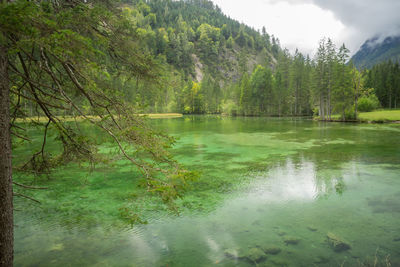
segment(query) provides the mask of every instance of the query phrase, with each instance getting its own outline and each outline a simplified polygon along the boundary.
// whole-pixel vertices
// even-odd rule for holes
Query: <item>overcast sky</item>
[[[281,45],[293,51],[297,48],[304,53],[314,54],[320,40],[323,36],[332,38],[338,46],[344,42],[353,55],[365,40],[380,34],[386,36],[400,33],[400,0],[245,0],[211,0],[220,7],[225,14],[256,29],[261,29],[264,25],[269,34],[273,34],[280,39]]]

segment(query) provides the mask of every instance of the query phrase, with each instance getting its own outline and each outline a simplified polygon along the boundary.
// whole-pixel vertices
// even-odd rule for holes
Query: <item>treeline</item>
[[[375,95],[371,89],[367,90],[364,86],[362,74],[354,67],[347,63],[349,56],[349,51],[343,44],[338,50],[330,39],[322,39],[315,58],[311,59],[297,51],[292,56],[287,50],[279,51],[276,64],[272,68],[267,64],[255,66],[251,72],[244,70],[239,81],[230,85],[226,94],[222,94],[217,82],[210,82],[208,78],[200,84],[194,83],[186,87],[186,92],[190,92],[190,97],[183,98],[184,102],[179,111],[186,113],[210,113],[221,112],[233,115],[256,116],[262,115],[275,116],[292,116],[317,115],[324,120],[331,120],[333,114],[340,114],[342,120],[356,119],[358,99],[362,97],[369,97]],[[220,107],[214,102],[211,110],[209,103],[220,99]]]
[[[161,70],[161,82],[157,84],[142,80],[138,76],[134,81],[130,80],[121,85],[128,100],[133,102],[140,103],[145,112],[217,113],[222,113],[222,106],[230,96],[232,85],[240,79],[243,72],[247,71],[257,64],[273,66],[281,50],[278,39],[268,34],[265,29],[259,32],[222,14],[221,10],[210,1],[204,0],[179,1],[157,0],[146,1],[134,0],[125,0],[122,10],[137,27],[136,31],[141,39],[142,47],[155,57]]]
[[[380,103],[383,108],[398,108],[400,103],[400,67],[398,62],[394,63],[391,61],[386,61],[388,62],[381,63],[374,66],[371,70],[367,70],[365,76],[365,83],[367,87],[375,89],[376,96],[378,97]]]
[[[309,99],[309,87],[311,80],[310,72],[311,68],[311,60],[298,52],[292,57],[286,50],[279,53],[279,58],[277,64],[272,68],[267,64],[254,66],[254,70],[250,72],[246,69],[246,62],[242,62],[242,71],[240,79],[236,82],[228,84],[222,90],[217,81],[208,75],[203,80],[200,84],[189,82],[184,91],[185,96],[182,100],[180,112],[189,113],[227,113],[233,115],[258,116],[259,115],[275,115],[279,116],[288,115],[300,115],[311,114]]]
[[[367,79],[367,72],[361,73],[348,63],[349,51],[344,45],[337,49],[330,38],[320,41],[318,52],[313,59],[297,51],[293,54],[280,48],[279,40],[267,33],[265,28],[260,32],[229,18],[221,13],[221,10],[210,1],[202,0],[179,1],[153,0],[144,2],[139,0],[125,0],[124,11],[133,19],[145,48],[156,57],[162,69],[162,82],[155,85],[138,79],[123,84],[123,89],[130,100],[142,104],[145,112],[178,112],[188,114],[216,114],[225,113],[233,115],[256,116],[264,115],[271,116],[305,116],[316,115],[325,120],[331,120],[333,114],[340,114],[341,119],[356,119],[359,101],[361,111],[387,106],[382,97],[387,90],[385,85],[381,90]],[[395,93],[387,96],[393,107]],[[381,103],[376,101],[376,92]]]
[[[398,89],[398,65],[394,64],[380,65],[371,70],[360,73],[348,62],[349,52],[344,46],[336,48],[330,39],[321,40],[317,55],[313,59],[297,51],[293,54],[281,48],[278,39],[268,34],[264,28],[259,32],[224,15],[218,7],[208,0],[171,1],[167,0],[123,0],[120,9],[123,17],[127,19],[137,42],[137,56],[144,55],[146,63],[135,70],[139,73],[133,77],[125,77],[113,71],[114,78],[104,77],[111,86],[121,89],[121,93],[127,101],[136,105],[141,112],[176,112],[188,114],[222,114],[253,116],[305,116],[316,115],[324,119],[332,119],[332,114],[340,114],[341,119],[355,119],[361,103],[361,111],[370,110],[380,107],[396,107],[399,96]],[[22,100],[21,105],[25,106],[28,117],[34,115],[35,107],[31,102]],[[82,105],[85,112],[91,113],[90,103],[78,97],[74,101]],[[144,68],[158,79],[147,79],[141,72]],[[105,60],[110,69],[114,68],[113,58]]]

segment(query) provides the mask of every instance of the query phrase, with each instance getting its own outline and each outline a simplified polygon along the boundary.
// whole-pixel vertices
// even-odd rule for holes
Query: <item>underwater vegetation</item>
[[[96,133],[94,135],[101,144],[100,151],[110,158],[108,162],[98,162],[94,168],[86,164],[72,163],[52,170],[48,175],[39,177],[15,171],[16,182],[49,188],[45,190],[23,191],[42,203],[38,204],[16,197],[15,266],[191,266],[195,263],[202,266],[375,266],[400,266],[400,182],[399,178],[400,154],[399,125],[352,125],[336,123],[327,124],[308,120],[284,120],[261,118],[226,118],[222,120],[211,117],[194,116],[168,120],[153,120],[155,128],[170,131],[178,140],[173,152],[182,164],[200,173],[199,179],[192,184],[183,198],[176,201],[179,215],[172,211],[156,196],[140,190],[140,173],[122,158],[114,156],[112,144]],[[15,161],[19,162],[28,156],[27,149],[33,149],[36,143],[15,148]],[[49,151],[55,154],[58,148],[48,140]]]

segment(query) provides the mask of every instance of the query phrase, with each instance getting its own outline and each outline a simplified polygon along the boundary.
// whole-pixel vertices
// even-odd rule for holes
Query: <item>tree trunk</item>
[[[299,115],[298,114],[297,110],[298,100],[298,85],[296,81],[295,99],[295,108],[293,109],[295,109],[294,113],[295,111],[295,116]]]
[[[329,85],[328,92],[328,112],[329,122],[331,119],[331,109],[332,111],[331,104],[331,90]]]
[[[356,89],[355,94],[355,112],[354,117],[355,115],[355,120],[357,120],[357,116],[358,102],[358,93],[361,81],[361,77],[357,77]]]
[[[325,115],[325,120],[328,120],[329,118],[329,112],[328,107],[329,109],[328,103],[329,105],[328,100],[328,96],[325,96],[323,100],[325,109],[324,113]]]
[[[342,87],[342,120],[345,121],[345,111],[346,107],[345,103],[346,99],[345,98],[345,94],[343,90],[344,90]]]
[[[355,119],[356,121],[358,117],[357,116],[358,101],[358,98],[356,95],[355,102],[355,110],[354,117],[355,115]]]
[[[278,116],[281,117],[281,103],[279,99],[278,104]]]
[[[11,148],[10,125],[10,109],[8,70],[7,50],[4,45],[0,44],[0,266],[7,267],[13,265],[13,202],[12,183]]]

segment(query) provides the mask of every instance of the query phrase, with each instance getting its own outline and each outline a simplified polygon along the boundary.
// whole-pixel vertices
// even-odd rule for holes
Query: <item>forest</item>
[[[250,222],[232,217],[239,213],[233,204],[227,208],[231,217],[224,215],[217,208],[237,191],[243,194],[253,192],[250,187],[262,177],[271,182],[269,171],[276,171],[276,176],[283,180],[297,175],[316,178],[311,182],[316,191],[311,202],[330,196],[340,197],[348,189],[346,172],[358,177],[346,162],[353,162],[360,169],[364,168],[362,157],[380,165],[371,171],[393,179],[392,169],[380,169],[385,164],[397,164],[394,129],[368,129],[365,134],[384,150],[372,153],[357,131],[334,123],[329,134],[318,124],[330,121],[359,122],[359,113],[382,109],[397,109],[400,104],[400,63],[388,61],[378,64],[370,69],[357,69],[350,60],[351,53],[344,44],[335,45],[335,41],[327,37],[319,40],[315,55],[304,55],[298,50],[291,52],[280,44],[279,38],[268,33],[268,28],[255,29],[227,16],[212,1],[206,0],[76,0],[32,1],[0,1],[0,191],[0,266],[13,266],[15,221],[22,225],[16,232],[17,261],[21,266],[33,259],[25,260],[36,241],[25,242],[25,238],[40,238],[29,229],[32,217],[35,226],[42,225],[43,218],[47,218],[50,226],[63,228],[57,233],[62,237],[35,259],[39,265],[60,251],[60,266],[69,263],[68,236],[74,228],[80,241],[71,245],[77,251],[90,247],[86,242],[109,227],[119,233],[118,222],[133,228],[137,224],[151,224],[148,228],[129,233],[139,244],[137,233],[143,231],[151,240],[147,248],[164,233],[174,232],[181,226],[173,223],[174,231],[151,230],[155,223],[171,216],[194,210],[209,220],[203,225],[214,224],[217,237],[221,226],[209,217],[215,209],[227,226],[237,220],[242,228]],[[263,249],[254,244],[242,257],[225,247],[223,251],[208,238],[208,244],[218,256],[202,259],[204,264],[237,261],[250,265],[266,260],[266,254],[279,255],[281,248]],[[169,266],[169,256],[184,266],[194,258],[179,257],[160,240],[156,259],[150,252],[141,254],[153,264]],[[302,238],[289,236],[273,223],[285,228],[286,217],[279,221],[281,214],[277,214],[278,221],[270,224],[269,235],[287,247],[297,245]],[[185,115],[179,120],[149,120],[146,113],[177,113]],[[256,218],[264,209],[261,198],[257,204],[251,204],[249,197],[247,206],[240,209]],[[326,236],[329,247],[340,241],[348,251],[351,245],[329,232]],[[396,204],[396,200],[374,200],[371,195],[367,207],[384,203]],[[306,237],[318,229],[308,224],[300,226]],[[255,230],[267,218],[262,216],[250,223]],[[251,233],[243,244],[251,242],[260,231],[244,230]],[[297,207],[281,205],[289,215]],[[384,139],[377,138],[372,130],[383,131]],[[14,213],[14,203],[24,210],[20,214]],[[310,264],[304,253],[299,253],[301,260]],[[330,222],[323,222],[321,228],[329,230]],[[121,249],[127,255],[136,249],[126,245],[131,250]],[[20,201],[30,201],[42,206],[32,206]],[[189,219],[180,223],[186,226],[193,225]],[[95,240],[99,247],[111,245]],[[115,256],[112,266],[122,260]],[[358,141],[360,149],[351,150]],[[297,135],[298,127],[304,130]],[[309,174],[300,173],[305,168]]]
[[[340,114],[342,120],[355,120],[359,98],[361,101],[361,111],[364,111],[364,102],[368,105],[367,110],[382,108],[395,108],[399,97],[398,64],[377,65],[371,70],[356,70],[349,61],[350,51],[343,45],[338,48],[334,46],[334,41],[328,38],[320,41],[316,55],[312,58],[297,51],[293,54],[280,46],[279,39],[268,34],[265,28],[260,32],[236,21],[224,15],[219,8],[209,1],[123,1],[120,6],[121,14],[128,20],[141,52],[150,60],[152,65],[142,65],[147,71],[157,73],[157,82],[135,74],[134,78],[113,80],[114,86],[118,86],[126,101],[134,104],[145,113],[176,112],[186,114],[221,114],[251,116],[319,116],[322,120],[331,119],[332,114]],[[36,105],[28,100],[15,97],[13,101],[26,109],[26,116],[35,116]],[[88,103],[78,97],[80,103],[89,114]]]
[[[150,52],[161,60],[165,73],[162,86],[149,90],[148,84],[138,82],[125,87],[132,100],[138,97],[146,105],[145,110],[149,112],[178,112],[186,114],[222,114],[252,116],[307,116],[316,115],[323,119],[331,119],[331,113],[341,114],[342,120],[352,120],[356,118],[358,97],[361,101],[361,111],[368,111],[379,108],[394,108],[400,86],[395,73],[399,64],[394,64],[389,78],[370,74],[369,70],[356,70],[349,61],[350,51],[343,45],[337,49],[330,38],[321,40],[316,55],[311,59],[309,55],[304,55],[297,51],[293,54],[280,46],[279,39],[269,35],[264,27],[260,33],[223,15],[218,7],[207,1],[149,1],[145,3],[132,1],[127,9],[135,8],[134,16],[141,33],[146,37],[146,44]],[[392,86],[379,86],[387,82]],[[387,98],[393,99],[390,105]],[[368,107],[364,108],[366,102]]]

